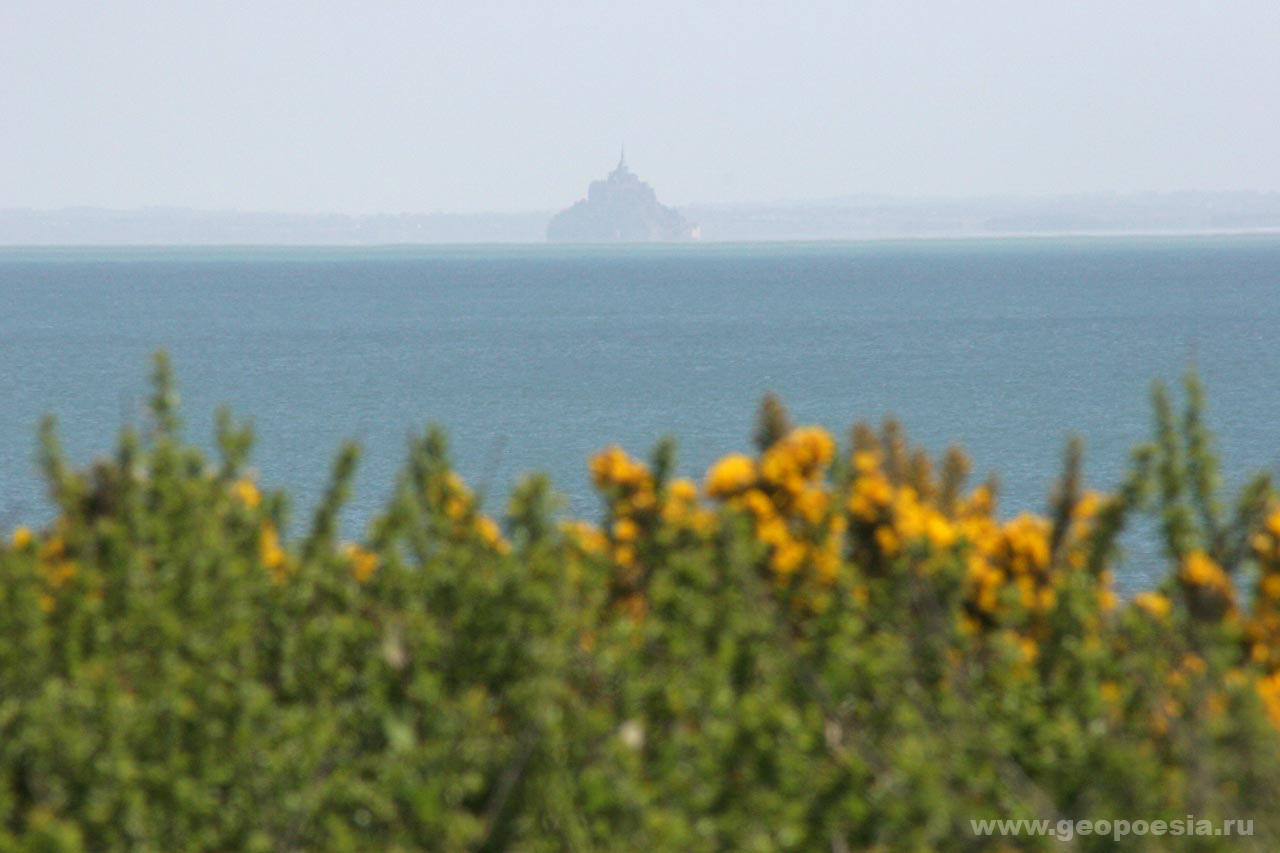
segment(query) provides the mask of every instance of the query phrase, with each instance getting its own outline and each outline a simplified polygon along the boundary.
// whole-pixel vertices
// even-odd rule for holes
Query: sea
[[[63,445],[79,464],[111,452],[122,424],[144,425],[150,354],[165,349],[174,361],[190,440],[212,448],[214,412],[223,404],[256,427],[255,466],[263,483],[291,491],[294,530],[304,528],[342,440],[355,439],[364,449],[354,495],[343,519],[348,535],[357,536],[388,499],[411,437],[433,421],[447,430],[458,469],[500,514],[512,483],[526,472],[546,471],[573,517],[598,518],[601,508],[586,475],[589,455],[613,443],[643,457],[667,434],[679,440],[679,471],[698,478],[723,453],[749,449],[755,411],[765,392],[778,393],[798,424],[821,424],[843,439],[856,421],[898,417],[914,441],[936,452],[954,443],[969,451],[977,475],[999,474],[1003,515],[1043,509],[1069,435],[1085,440],[1087,485],[1112,489],[1123,479],[1133,446],[1152,435],[1151,388],[1156,381],[1177,387],[1188,368],[1203,377],[1228,488],[1254,471],[1280,466],[1280,236],[1248,236],[914,240],[876,242],[568,247],[550,245],[339,248],[0,248],[0,528],[49,520],[52,510],[36,465],[38,421],[55,414]],[[1130,590],[1155,581],[1151,531],[1131,534],[1119,586]]]

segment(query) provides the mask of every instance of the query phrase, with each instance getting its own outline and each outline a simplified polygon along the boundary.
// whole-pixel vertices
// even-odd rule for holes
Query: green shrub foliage
[[[647,464],[611,447],[590,462],[603,507],[595,522],[563,520],[548,481],[534,476],[515,487],[501,520],[487,516],[451,466],[443,433],[433,428],[413,440],[393,498],[360,542],[340,542],[338,518],[359,458],[354,445],[340,450],[329,487],[303,536],[288,538],[286,494],[261,488],[247,467],[252,434],[220,415],[215,461],[184,441],[168,364],[158,357],[149,427],[123,433],[114,454],[82,470],[66,463],[50,424],[42,431],[43,463],[58,513],[48,526],[11,530],[0,547],[0,851],[189,850],[776,851],[1055,849],[1052,837],[975,837],[972,819],[1252,819],[1254,835],[1229,841],[1234,850],[1280,847],[1280,510],[1265,476],[1223,495],[1197,382],[1188,379],[1185,412],[1157,389],[1155,440],[1135,450],[1131,472],[1108,493],[1083,488],[1080,445],[1072,442],[1043,514],[1000,518],[994,480],[971,487],[967,459],[953,450],[936,465],[894,424],[855,427],[843,449],[820,429],[793,426],[777,399],[765,400],[753,454],[727,455],[698,484],[673,477],[675,444],[663,442]],[[1158,587],[1122,602],[1111,589],[1119,535],[1137,516],[1149,516],[1163,543],[1169,571]],[[1075,837],[1077,849],[1220,850],[1221,837]]]

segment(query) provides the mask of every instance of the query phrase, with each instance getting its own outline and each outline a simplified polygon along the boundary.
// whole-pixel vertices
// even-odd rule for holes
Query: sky
[[[567,2],[253,0],[249,2],[3,0],[0,14],[0,208],[179,206],[191,208],[359,214],[552,210],[569,204],[612,168],[624,143],[630,166],[670,204],[811,200],[865,193],[907,197],[1029,196],[1092,192],[1280,190],[1280,2],[1265,0],[856,2],[674,0]]]

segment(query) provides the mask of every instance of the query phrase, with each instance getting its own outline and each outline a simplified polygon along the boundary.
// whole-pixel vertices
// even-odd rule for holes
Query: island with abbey
[[[554,242],[598,243],[603,242],[668,242],[698,240],[699,228],[688,221],[677,211],[658,202],[655,190],[627,168],[624,151],[616,167],[605,179],[593,181],[589,186],[587,196],[553,217],[547,228],[547,240]]]

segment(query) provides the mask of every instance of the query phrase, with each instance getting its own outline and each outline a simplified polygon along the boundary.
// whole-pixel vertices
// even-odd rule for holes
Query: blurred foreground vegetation
[[[1054,849],[1053,838],[974,838],[969,820],[995,818],[1253,819],[1255,833],[1230,849],[1280,850],[1280,500],[1261,475],[1232,497],[1222,495],[1196,380],[1188,379],[1185,409],[1156,390],[1154,441],[1135,450],[1130,475],[1107,493],[1083,488],[1079,445],[1070,444],[1043,516],[998,517],[995,482],[970,485],[967,459],[957,450],[936,461],[909,445],[897,423],[856,427],[843,448],[818,428],[794,428],[775,399],[763,404],[753,453],[726,456],[698,483],[673,477],[674,446],[662,443],[645,463],[611,447],[589,463],[603,503],[598,521],[560,521],[548,482],[532,477],[513,490],[501,521],[488,517],[450,464],[443,434],[432,428],[413,442],[393,500],[360,543],[339,542],[337,519],[358,458],[354,446],[340,451],[329,490],[303,539],[285,542],[287,498],[256,483],[247,465],[251,433],[222,416],[216,462],[183,441],[166,361],[158,358],[149,428],[124,432],[113,455],[79,471],[65,463],[51,425],[43,433],[43,465],[60,513],[45,529],[16,528],[0,546],[0,850],[674,850],[787,850]],[[1140,513],[1156,519],[1169,565],[1160,586],[1122,602],[1111,589],[1119,533]],[[1075,838],[1078,849],[1224,850],[1223,838]]]

